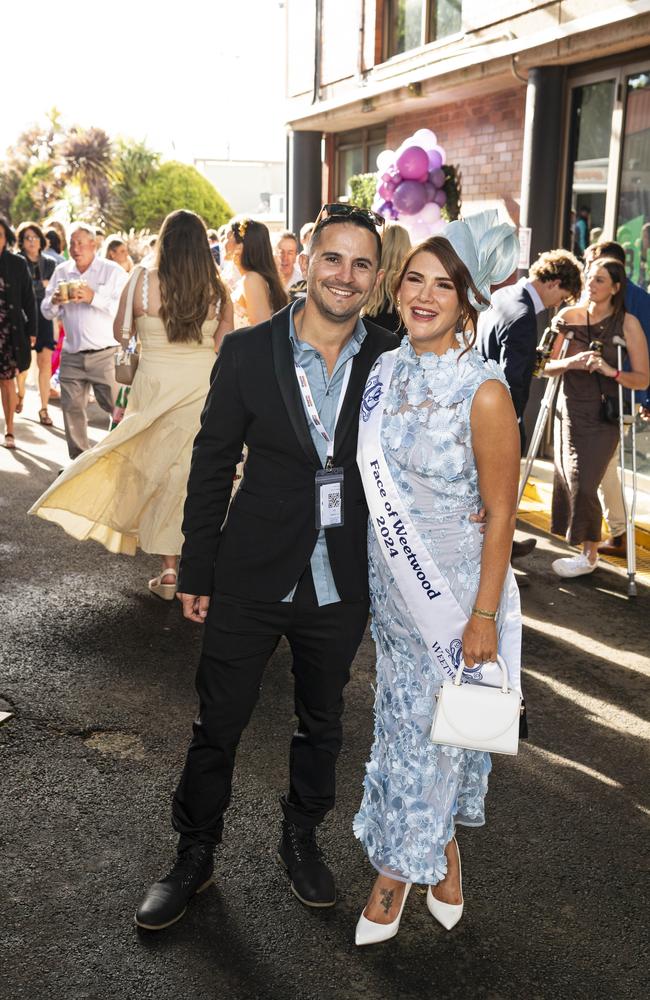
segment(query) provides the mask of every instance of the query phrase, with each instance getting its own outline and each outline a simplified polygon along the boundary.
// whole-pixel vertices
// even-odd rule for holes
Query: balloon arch
[[[404,141],[396,151],[386,149],[377,156],[377,190],[372,207],[374,211],[388,219],[397,221],[408,230],[413,244],[441,231],[445,224],[441,216],[441,209],[446,204],[447,196],[444,189],[446,176],[442,168],[446,158],[445,150],[438,144],[436,134],[429,129],[420,129]]]

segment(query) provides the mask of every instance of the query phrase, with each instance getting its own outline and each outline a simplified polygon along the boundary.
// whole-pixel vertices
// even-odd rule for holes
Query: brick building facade
[[[314,215],[320,202],[345,197],[350,174],[376,170],[376,152],[394,147],[420,127],[434,129],[449,161],[461,169],[464,213],[490,205],[498,207],[502,217],[532,229],[532,253],[573,240],[573,211],[587,213],[590,227],[621,239],[630,249],[630,273],[645,276],[650,213],[650,2],[644,0],[496,0],[491,4],[475,0],[286,0],[288,40],[287,81],[289,131],[288,180],[289,223],[294,227]]]

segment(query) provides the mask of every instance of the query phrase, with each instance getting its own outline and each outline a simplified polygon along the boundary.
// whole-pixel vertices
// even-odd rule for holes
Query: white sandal
[[[162,571],[160,575],[149,581],[148,588],[152,593],[164,600],[172,600],[175,598],[177,586],[177,570],[170,568]],[[162,583],[162,577],[174,576],[174,583]]]

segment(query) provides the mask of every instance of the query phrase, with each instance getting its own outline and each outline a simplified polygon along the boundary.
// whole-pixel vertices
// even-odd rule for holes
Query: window
[[[650,256],[648,251],[650,243],[650,70],[627,77],[625,89],[625,125],[622,139],[620,188],[617,209],[616,239],[626,248],[628,276],[646,288],[650,280]]]
[[[347,200],[350,195],[348,183],[350,177],[360,173],[371,173],[376,171],[376,160],[379,153],[386,148],[386,129],[382,126],[372,128],[362,129],[338,134],[336,141],[336,162],[335,197],[339,200]]]
[[[385,57],[389,58],[455,33],[461,31],[462,11],[462,0],[386,0],[384,9],[385,39]]]

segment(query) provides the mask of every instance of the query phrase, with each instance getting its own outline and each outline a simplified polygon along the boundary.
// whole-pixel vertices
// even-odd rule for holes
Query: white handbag
[[[507,667],[502,657],[497,655],[497,661],[502,673],[502,684],[500,688],[471,683],[461,684],[464,663],[460,663],[453,681],[445,680],[437,696],[437,704],[430,737],[434,743],[467,749],[514,755],[518,753],[519,726],[521,707],[521,697],[518,691],[509,689]]]

